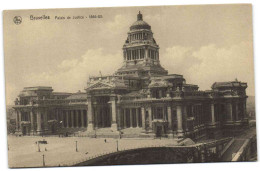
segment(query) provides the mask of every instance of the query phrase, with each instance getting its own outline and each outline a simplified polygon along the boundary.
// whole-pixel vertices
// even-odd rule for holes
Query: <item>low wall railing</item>
[[[94,155],[92,156],[86,157],[80,160],[71,162],[69,163],[65,162],[60,164],[60,166],[72,166],[76,165],[80,163],[87,162],[91,160],[102,159],[100,158],[111,156],[109,155],[114,155],[118,153],[118,154],[124,152],[141,149],[152,148],[165,148],[163,147],[172,148],[179,148],[177,149],[184,148],[197,148],[203,146],[207,146],[205,147],[210,148],[217,144],[217,145],[221,144],[226,143],[233,139],[232,137],[227,137],[229,138],[225,138],[218,140],[214,141],[205,143],[200,143],[192,145],[185,146],[181,145],[170,146],[168,145],[159,145],[141,146],[133,147],[129,148],[125,148],[111,151],[110,152],[106,152],[99,154]]]

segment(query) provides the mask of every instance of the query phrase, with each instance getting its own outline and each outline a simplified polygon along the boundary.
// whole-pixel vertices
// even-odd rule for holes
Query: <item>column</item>
[[[145,108],[143,107],[141,108],[142,122],[142,129],[145,130]]]
[[[116,115],[116,98],[117,97],[113,96],[111,98],[110,96],[112,111],[112,122],[111,129],[117,131]]]
[[[182,120],[182,108],[181,110],[182,106],[180,105],[178,105],[176,106],[177,110],[177,120],[178,124],[177,122],[178,129],[177,127],[178,130],[177,131],[178,137],[183,137],[183,133]]]
[[[184,118],[183,116],[184,120],[184,126],[186,130],[187,131],[188,131],[187,118],[187,107],[185,104],[183,107],[183,114]]]
[[[126,109],[124,107],[123,111],[124,111],[123,115],[124,113],[124,128],[127,128],[127,120],[126,113]]]
[[[16,131],[19,131],[19,114],[17,108],[15,112],[16,114]]]
[[[149,119],[149,129],[152,130],[152,113],[151,107],[152,106],[148,107],[147,111],[148,109]]]
[[[95,107],[93,108],[94,112],[93,110],[94,116],[94,125],[95,129],[98,129],[98,114],[99,108],[97,107]]]
[[[76,112],[76,125],[75,125],[78,129],[79,127],[79,111],[78,110],[74,111]]]
[[[162,90],[160,88],[159,93],[159,98],[162,98]]]
[[[227,104],[227,121],[231,121],[233,120],[232,117],[233,119],[232,115],[232,111],[233,113],[232,108],[232,103],[231,102]]]
[[[163,106],[163,120],[166,120],[167,119],[167,115],[166,117],[167,113],[167,107]]]
[[[137,108],[135,108],[136,112],[136,127],[139,127],[139,109]]]
[[[81,127],[84,128],[84,111],[82,110],[80,110],[81,118]]]
[[[34,134],[34,118],[33,111],[32,108],[30,112],[31,126],[31,133]]]
[[[121,121],[121,110],[122,109],[118,108],[117,116],[118,120],[117,121],[118,125],[118,129],[121,129],[122,126]]]
[[[145,51],[145,59],[149,58],[148,57],[148,49],[145,48],[144,53]]]
[[[47,115],[47,111],[45,108],[43,117],[44,125],[44,131],[47,132],[48,130],[48,120]]]
[[[66,116],[67,128],[69,128],[69,119],[70,121],[69,116],[69,112],[70,111],[66,110]]]
[[[71,122],[71,127],[74,128],[75,127],[74,122],[74,110],[70,110]]]
[[[92,102],[91,97],[88,97],[87,102],[88,100],[88,104],[87,117],[88,125],[87,130],[88,132],[93,131],[93,119],[92,115],[93,117],[92,112]]]
[[[168,121],[168,125],[169,133],[173,132],[172,131],[172,117],[171,106],[169,106],[167,107]]]
[[[60,111],[62,110],[58,109],[56,111],[56,119],[59,123],[60,119],[61,121],[60,116]]]
[[[246,102],[246,98],[243,104],[244,105],[243,110],[243,117],[242,115],[243,119],[247,118],[247,113]]]
[[[215,114],[214,107],[214,103],[212,103],[211,106],[211,121],[214,125],[215,121]]]
[[[37,119],[36,117],[37,123],[37,132],[39,135],[42,131],[41,118],[41,113],[38,109],[37,114]]]
[[[64,128],[64,121],[65,123],[64,116],[64,111],[62,110],[61,109],[60,114],[62,116],[60,116],[62,123],[62,128]]]
[[[105,117],[103,117],[107,115],[107,113],[103,110],[105,110],[107,109],[103,107],[102,110],[102,115],[101,113],[102,119],[102,126],[104,129],[105,125]]]
[[[129,108],[130,116],[130,126],[132,129],[133,125],[133,121],[132,112],[132,108]]]
[[[21,116],[21,111],[18,110],[18,115],[19,123],[19,127],[20,131],[22,131],[21,124],[22,119]]]
[[[239,103],[237,102],[235,103],[236,107],[236,120],[240,120],[242,118],[239,118]]]

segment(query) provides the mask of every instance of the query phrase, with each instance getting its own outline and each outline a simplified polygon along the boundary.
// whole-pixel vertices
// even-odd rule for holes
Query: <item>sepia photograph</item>
[[[252,4],[220,4],[218,5],[181,5],[118,7],[10,10],[3,10],[3,21],[6,115],[8,159],[8,168],[24,168],[47,167],[126,165],[231,162],[257,162],[257,151],[253,40]]]

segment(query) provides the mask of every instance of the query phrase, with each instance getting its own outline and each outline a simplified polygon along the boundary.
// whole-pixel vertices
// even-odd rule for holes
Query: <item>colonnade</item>
[[[55,119],[60,122],[62,127],[65,128],[83,128],[87,127],[87,119],[86,114],[87,116],[87,111],[84,109],[78,109],[72,110],[74,109],[69,109],[67,110],[58,110],[55,115]]]
[[[143,48],[137,48],[139,49],[125,50],[124,53],[124,58],[128,60],[144,59],[145,57],[145,49]]]
[[[173,115],[171,106],[163,107],[163,117],[161,118],[157,118],[155,117],[156,113],[156,107],[154,107],[154,110],[151,106],[149,107],[125,108],[119,109],[118,110],[118,125],[119,129],[131,128],[136,127],[136,128],[140,127],[144,130],[148,131],[148,132],[153,130],[153,121],[157,119],[161,119],[165,121],[168,120],[167,124],[168,132],[169,134],[173,133],[173,125],[172,121]],[[183,127],[182,123],[183,121],[183,117],[182,115],[187,111],[183,109],[183,106],[179,105],[177,107],[176,105],[177,126],[177,130],[174,130],[180,135],[184,134],[183,133]]]
[[[101,112],[99,111],[103,109],[99,107],[94,107],[92,103],[92,96],[88,97],[88,105],[87,120],[88,122],[87,131],[90,132],[99,127],[99,122],[101,122],[103,128],[103,124],[105,127],[105,122],[107,122],[108,121],[104,119],[108,119],[110,123],[111,120],[111,128],[115,131],[119,130],[118,129],[117,122],[116,101],[116,96],[110,96],[110,101],[111,111],[109,107],[107,111],[106,109],[105,115]],[[98,117],[100,116],[105,116],[102,118]],[[109,124],[106,124],[106,126],[109,126]],[[111,116],[111,118],[109,117]],[[111,115],[110,114],[111,112]],[[105,117],[107,118],[104,118]]]
[[[16,110],[16,131],[18,132],[22,132],[22,126],[30,127],[26,134],[39,134],[43,132],[48,132],[49,130],[49,126],[48,121],[52,120],[56,120],[60,125],[63,128],[83,128],[87,127],[87,119],[86,115],[87,111],[86,109],[81,109],[55,110],[37,109],[31,109],[26,112],[21,112],[20,110]],[[21,125],[23,124],[21,123],[25,124],[27,125]]]
[[[213,124],[220,121],[231,122],[235,121],[239,121],[243,120],[246,116],[246,102],[237,101],[229,102],[224,104],[220,103],[221,104],[212,102],[210,105],[211,113],[210,112],[211,119],[211,123]],[[224,109],[223,111],[219,111],[221,110],[221,106],[218,105],[224,105]],[[222,116],[219,116],[220,115]]]
[[[144,32],[141,32],[137,33],[129,34],[128,39],[129,37],[130,43],[131,41],[140,40],[145,40],[150,39],[152,35]]]
[[[233,101],[235,102],[230,102],[226,104],[226,116],[225,120],[228,121],[236,121],[243,120],[246,116],[246,102]]]
[[[97,114],[97,108],[91,103],[91,96],[88,100],[88,107],[79,109],[64,109],[48,110],[45,108],[29,109],[25,112],[20,112],[22,111],[16,108],[16,131],[22,131],[22,123],[30,127],[31,133],[49,132],[49,128],[48,121],[55,120],[59,122],[62,128],[87,128],[88,131],[92,131],[96,128],[105,127],[110,127],[114,130],[117,131],[121,129],[139,127],[145,130],[153,130],[153,120],[161,120],[166,121],[168,134],[175,132],[179,135],[183,135],[184,129],[187,129],[187,123],[186,118],[191,117],[187,109],[187,104],[177,104],[173,106],[169,105],[165,105],[162,107],[154,105],[143,107],[144,106],[134,107],[129,107],[117,106],[116,100],[116,96],[111,96],[107,109],[107,113],[103,113],[101,119]],[[231,101],[226,103],[221,104],[222,106],[215,102],[209,103],[208,111],[203,111],[206,109],[199,110],[200,117],[210,116],[210,122],[214,124],[219,121],[241,121],[245,118],[246,112],[246,101]],[[225,115],[225,118],[219,120],[218,115]],[[159,112],[157,108],[161,108],[164,110]],[[216,108],[224,107],[223,111]],[[177,122],[177,126],[175,127],[173,122]],[[192,116],[194,114],[192,108]],[[105,122],[109,122],[109,124],[105,124]],[[203,124],[205,121],[202,121]]]
[[[118,109],[118,123],[119,128],[123,129],[124,128],[143,127],[144,129],[144,123],[142,121],[144,117],[144,112],[141,113],[141,108],[121,108],[123,109]]]
[[[124,56],[125,60],[135,60],[147,58],[150,58],[154,60],[158,60],[159,58],[159,54],[158,50],[151,49],[139,48],[138,49],[134,49],[124,50]]]

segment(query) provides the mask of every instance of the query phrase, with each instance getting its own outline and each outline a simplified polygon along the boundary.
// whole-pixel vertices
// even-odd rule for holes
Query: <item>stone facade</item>
[[[223,133],[229,133],[233,130],[238,130],[248,124],[246,113],[246,101],[247,97],[245,91],[248,84],[236,80],[228,82],[216,82],[212,85],[212,89],[207,91],[199,91],[198,85],[187,84],[182,75],[170,74],[160,65],[159,46],[153,37],[151,26],[144,21],[141,12],[137,16],[137,21],[131,25],[130,30],[127,34],[127,38],[123,47],[123,55],[124,61],[123,66],[116,71],[113,75],[90,77],[85,88],[86,92],[70,93],[63,93],[53,92],[52,87],[26,87],[19,95],[15,102],[14,108],[16,112],[16,133],[26,135],[56,134],[59,132],[65,132],[76,133],[79,131],[84,135],[88,136],[113,137],[145,137],[162,136],[171,138],[180,137],[200,138],[206,136],[210,138],[214,138]]]

